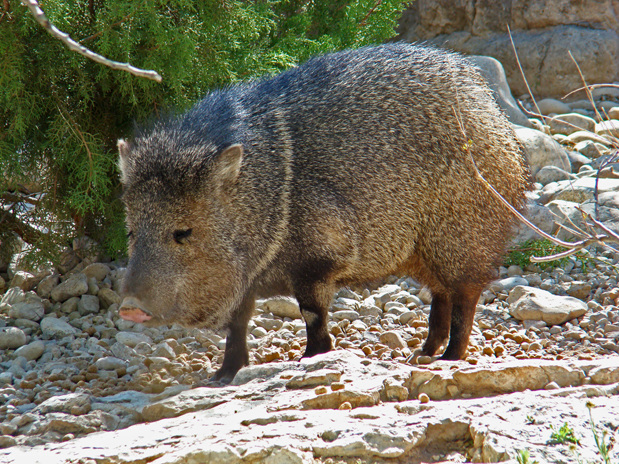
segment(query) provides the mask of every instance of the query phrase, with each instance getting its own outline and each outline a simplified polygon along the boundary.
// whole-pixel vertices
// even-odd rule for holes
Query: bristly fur
[[[213,92],[184,115],[158,123],[133,141],[127,154],[121,155],[128,223],[133,237],[124,292],[141,300],[157,321],[203,326],[228,326],[230,333],[221,378],[231,377],[248,359],[244,336],[256,294],[291,293],[298,299],[308,326],[307,356],[326,351],[332,346],[326,328],[328,306],[336,287],[379,278],[392,273],[409,273],[431,288],[434,296],[426,354],[436,353],[445,338],[451,337],[443,358],[454,359],[464,356],[479,293],[493,277],[514,222],[512,214],[475,179],[471,154],[484,177],[516,208],[523,211],[529,174],[520,145],[482,76],[461,56],[428,47],[403,44],[389,44],[320,56],[278,76]],[[171,240],[173,230],[193,229],[187,246],[180,247]]]

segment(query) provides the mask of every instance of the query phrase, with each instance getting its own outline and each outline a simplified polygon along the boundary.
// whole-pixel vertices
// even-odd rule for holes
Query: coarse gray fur
[[[471,154],[484,177],[517,209],[523,210],[529,174],[518,140],[479,72],[459,55],[427,47],[398,43],[323,55],[275,77],[213,92],[182,117],[161,121],[130,143],[119,141],[121,169],[130,238],[130,260],[122,291],[130,300],[125,306],[156,323],[179,323],[190,326],[229,328],[224,364],[215,378],[228,382],[247,361],[246,330],[256,295],[293,294],[299,302],[308,327],[307,357],[332,348],[326,328],[328,308],[336,288],[400,273],[412,275],[431,289],[433,296],[429,335],[423,351],[432,356],[447,337],[451,337],[443,359],[458,359],[465,355],[477,300],[483,287],[494,277],[515,218],[475,177]]]

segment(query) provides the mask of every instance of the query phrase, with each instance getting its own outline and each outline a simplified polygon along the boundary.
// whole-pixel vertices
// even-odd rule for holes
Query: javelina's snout
[[[135,322],[139,323],[143,323],[148,321],[152,319],[152,316],[141,301],[137,298],[133,297],[127,297],[123,299],[123,300],[121,305],[119,309],[119,316],[126,320]]]

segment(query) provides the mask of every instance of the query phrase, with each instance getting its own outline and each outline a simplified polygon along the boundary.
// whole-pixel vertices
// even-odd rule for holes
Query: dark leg
[[[481,290],[476,288],[469,288],[458,292],[454,295],[451,322],[450,340],[447,348],[440,359],[445,360],[459,360],[465,357],[474,320],[477,303],[481,294]]]
[[[452,319],[452,301],[445,293],[437,293],[433,295],[429,320],[429,333],[422,350],[423,355],[433,356],[450,334],[450,326]]]
[[[307,333],[307,341],[306,350],[303,357],[311,357],[317,354],[329,352],[332,348],[332,343],[327,329],[328,307],[333,296],[334,290],[331,285],[323,283],[315,283],[312,285],[304,285],[303,287],[296,289],[296,297],[299,303],[302,315],[306,323]]]
[[[229,331],[226,340],[226,344],[223,362],[221,367],[210,380],[225,384],[229,384],[240,369],[249,364],[249,355],[247,345],[247,326],[253,312],[255,300],[253,295],[248,295],[234,312],[231,320],[227,327]]]

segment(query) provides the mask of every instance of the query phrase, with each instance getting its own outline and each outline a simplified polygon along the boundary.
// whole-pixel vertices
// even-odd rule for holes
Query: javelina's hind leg
[[[333,296],[334,290],[332,286],[321,282],[310,285],[305,285],[295,290],[295,295],[299,303],[301,313],[306,323],[307,333],[307,343],[305,352],[303,357],[310,357],[322,353],[326,353],[332,349],[332,343],[327,328],[327,323],[328,307]]]
[[[221,367],[210,380],[223,384],[229,384],[241,368],[249,364],[249,355],[247,345],[247,327],[253,311],[255,302],[253,295],[248,295],[237,309],[233,312],[232,317],[228,325],[228,331],[223,362]]]
[[[459,360],[465,357],[473,324],[476,307],[478,301],[482,290],[472,287],[457,291],[453,299],[450,335],[449,343],[446,350],[440,359],[445,360]]]
[[[450,326],[452,319],[452,302],[448,295],[441,293],[434,293],[432,300],[431,309],[429,317],[429,331],[427,339],[421,352],[425,355],[430,356],[434,355],[439,348],[447,338],[450,332]]]

